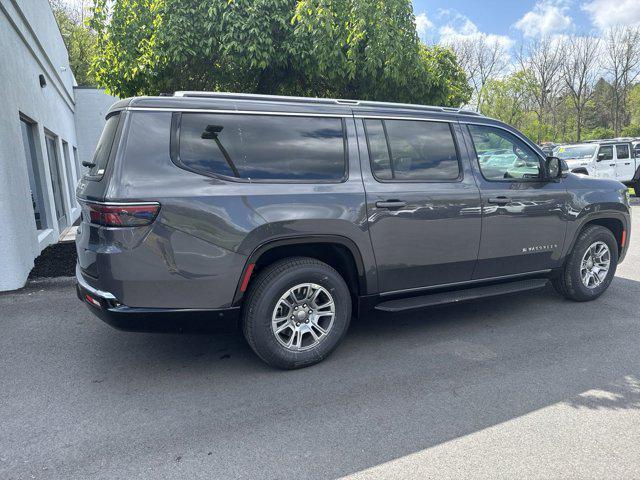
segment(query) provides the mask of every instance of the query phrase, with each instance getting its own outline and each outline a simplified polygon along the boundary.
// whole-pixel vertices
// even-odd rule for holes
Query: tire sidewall
[[[257,296],[248,307],[247,313],[251,320],[244,327],[252,330],[251,334],[256,352],[262,358],[269,363],[285,368],[295,368],[316,363],[326,357],[341,341],[348,327],[351,314],[351,299],[349,291],[342,277],[334,269],[318,264],[289,269],[277,275]],[[280,344],[272,331],[271,323],[273,310],[281,297],[287,290],[300,283],[315,283],[325,288],[332,295],[335,305],[335,315],[332,327],[325,338],[314,348],[300,352],[289,350]]]
[[[590,229],[581,235],[574,248],[566,274],[567,274],[568,285],[574,294],[578,296],[580,300],[590,300],[599,297],[609,286],[612,281],[616,271],[618,259],[618,246],[616,240],[609,230],[602,227]],[[606,278],[598,287],[592,288],[588,288],[583,284],[580,272],[582,259],[588,248],[594,243],[602,240],[608,246],[610,253],[610,267]]]

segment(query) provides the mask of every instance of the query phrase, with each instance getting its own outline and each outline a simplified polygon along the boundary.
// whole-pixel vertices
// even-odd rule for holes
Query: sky
[[[450,0],[413,0],[414,10],[418,32],[422,40],[428,43],[443,43],[456,36],[470,36],[485,35],[497,39],[506,45],[512,47],[527,39],[542,35],[568,34],[597,35],[605,29],[615,25],[640,25],[640,0]]]

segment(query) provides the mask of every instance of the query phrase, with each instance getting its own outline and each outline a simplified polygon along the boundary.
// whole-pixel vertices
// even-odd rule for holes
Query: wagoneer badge
[[[522,253],[529,253],[542,251],[553,250],[559,247],[558,246],[557,244],[550,244],[548,245],[543,245],[526,247],[522,248]]]

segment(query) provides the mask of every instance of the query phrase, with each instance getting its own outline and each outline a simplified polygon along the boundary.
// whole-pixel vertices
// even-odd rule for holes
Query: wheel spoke
[[[276,328],[274,332],[276,335],[282,332],[287,329],[292,328],[291,324],[287,321],[287,322],[279,327]]]

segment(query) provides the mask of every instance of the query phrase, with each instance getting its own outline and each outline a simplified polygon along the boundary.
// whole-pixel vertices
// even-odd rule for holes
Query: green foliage
[[[520,70],[502,79],[491,80],[486,83],[482,93],[484,100],[482,107],[482,114],[498,119],[523,130],[533,130],[532,119],[535,115],[532,115],[534,96],[537,88],[535,77],[529,72]]]
[[[640,83],[632,87],[629,92],[628,97],[628,105],[630,116],[630,121],[632,125],[640,125]]]
[[[185,90],[212,90],[319,96],[330,96],[459,106],[470,98],[470,92],[465,76],[452,52],[441,47],[425,47],[419,43],[410,0],[219,0],[212,2],[192,0],[95,0],[91,25],[96,33],[99,45],[91,67],[100,84],[115,95],[126,96]]]
[[[95,49],[96,39],[94,34],[84,25],[81,12],[76,12],[63,2],[52,2],[51,6],[66,47],[69,55],[70,66],[78,85],[85,86],[90,86],[95,85],[95,78],[90,72],[90,66],[91,60],[95,53]]]
[[[427,88],[424,93],[425,103],[431,103],[435,105],[452,106],[458,106],[466,103],[470,100],[473,90],[467,81],[467,77],[464,71],[458,63],[455,54],[451,49],[436,45],[429,47],[422,44],[420,50],[421,67],[425,69],[421,76]]]
[[[632,124],[622,129],[621,134],[624,137],[640,137],[640,124]]]
[[[600,127],[596,127],[586,132],[585,131],[584,140],[588,140],[605,139],[614,137],[614,131],[612,128]]]

